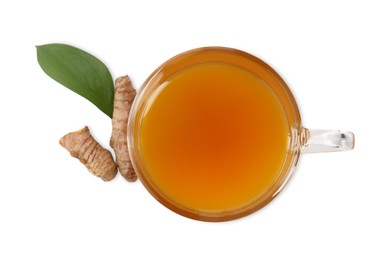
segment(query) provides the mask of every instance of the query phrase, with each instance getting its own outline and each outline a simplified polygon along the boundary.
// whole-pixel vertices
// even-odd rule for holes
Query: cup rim
[[[147,190],[156,200],[169,209],[182,216],[197,220],[212,222],[219,222],[237,219],[248,215],[260,209],[268,204],[282,191],[291,177],[299,158],[300,152],[300,135],[302,127],[300,115],[297,103],[291,91],[288,86],[282,78],[272,67],[262,60],[249,53],[233,48],[217,46],[209,46],[189,50],[176,55],[166,61],[153,71],[145,81],[137,93],[128,118],[127,135],[128,150],[136,173],[142,183]],[[242,56],[257,64],[267,70],[270,75],[277,81],[290,101],[291,109],[296,121],[294,127],[290,126],[290,140],[291,160],[287,162],[287,155],[285,162],[286,168],[285,172],[280,173],[282,176],[276,179],[273,186],[266,189],[265,194],[258,196],[261,197],[251,203],[230,212],[215,212],[197,212],[175,204],[158,191],[148,180],[144,175],[137,158],[135,150],[134,123],[143,97],[150,84],[166,67],[180,59],[184,58],[188,58],[195,54],[206,52],[218,52],[229,53]],[[279,181],[277,185],[274,184]]]

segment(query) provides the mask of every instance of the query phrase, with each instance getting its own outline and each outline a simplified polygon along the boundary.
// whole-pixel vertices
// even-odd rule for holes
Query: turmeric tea
[[[142,116],[140,135],[142,159],[146,172],[155,188],[169,200],[192,210],[214,211],[223,211],[238,208],[257,199],[276,179],[284,162],[288,146],[288,125],[283,107],[271,89],[255,75],[241,68],[227,63],[210,62],[190,66],[172,76],[159,87],[159,93],[151,100]]]

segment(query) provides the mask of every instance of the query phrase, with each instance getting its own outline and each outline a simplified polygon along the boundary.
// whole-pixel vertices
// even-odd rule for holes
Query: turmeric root
[[[102,147],[91,135],[89,130],[87,126],[82,129],[78,131],[72,132],[62,137],[59,142],[63,147],[69,151],[72,156],[80,160],[92,174],[100,178],[105,181],[109,181],[113,179],[117,173],[117,167],[110,152]]]
[[[127,143],[127,126],[128,118],[132,103],[135,97],[136,93],[128,76],[124,76],[119,78],[115,81],[115,85],[114,106],[112,120],[112,134],[110,144],[114,151],[116,156],[116,162],[118,166],[120,172],[123,177],[128,181],[133,182],[137,180],[137,176],[132,166],[128,150]]]

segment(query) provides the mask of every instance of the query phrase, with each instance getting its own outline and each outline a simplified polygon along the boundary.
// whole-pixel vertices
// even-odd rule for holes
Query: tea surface
[[[191,66],[175,74],[160,86],[144,113],[141,125],[141,150],[144,164],[154,186],[170,200],[187,208],[195,211],[199,210],[217,212],[235,209],[256,199],[274,182],[284,162],[288,147],[288,125],[282,105],[269,87],[260,79],[253,74],[239,67],[225,63],[212,62]]]

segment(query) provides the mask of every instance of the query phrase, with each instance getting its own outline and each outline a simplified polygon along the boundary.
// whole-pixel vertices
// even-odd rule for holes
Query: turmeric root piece
[[[115,85],[114,106],[112,120],[112,134],[110,144],[114,151],[116,156],[116,162],[118,166],[119,170],[121,174],[127,181],[132,182],[137,181],[137,176],[132,165],[129,154],[127,144],[127,126],[128,118],[132,104],[136,94],[136,90],[134,89],[132,84],[128,76],[124,76],[117,79],[116,78]]]
[[[80,160],[92,174],[100,178],[105,181],[109,181],[113,179],[117,173],[117,166],[114,161],[111,153],[107,150],[102,147],[91,135],[89,130],[87,126],[82,129],[78,131],[72,132],[62,137],[59,142],[65,149],[69,151],[72,156]]]

